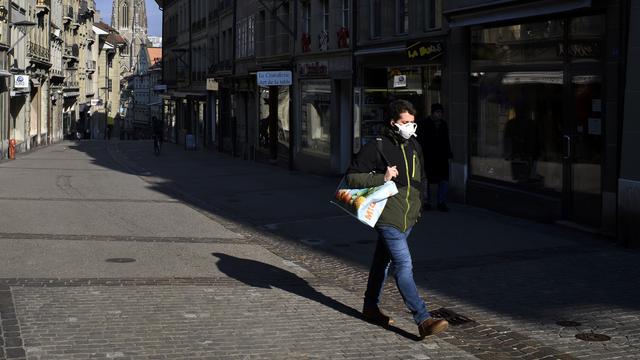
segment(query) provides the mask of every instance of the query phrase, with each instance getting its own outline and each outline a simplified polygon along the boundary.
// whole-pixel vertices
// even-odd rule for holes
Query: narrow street
[[[188,152],[173,144],[165,144],[159,157],[154,156],[151,141],[69,141],[18,156],[17,160],[0,163],[0,360],[19,359],[568,359],[640,359],[640,253],[615,246],[610,240],[556,225],[536,223],[454,203],[451,213],[427,212],[411,236],[415,278],[430,308],[453,322],[447,333],[420,341],[410,315],[406,311],[392,279],[388,280],[382,307],[397,320],[394,326],[386,329],[363,321],[360,314],[368,267],[375,245],[375,233],[328,203],[339,179],[304,174],[206,151]]]

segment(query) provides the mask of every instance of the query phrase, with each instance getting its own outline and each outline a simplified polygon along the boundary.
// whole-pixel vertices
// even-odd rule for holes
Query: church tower
[[[112,11],[111,26],[119,32],[127,41],[129,45],[126,50],[122,52],[122,57],[121,61],[122,67],[121,72],[124,76],[135,72],[135,65],[142,45],[147,45],[148,41],[147,37],[148,33],[146,5],[144,0],[113,0]]]

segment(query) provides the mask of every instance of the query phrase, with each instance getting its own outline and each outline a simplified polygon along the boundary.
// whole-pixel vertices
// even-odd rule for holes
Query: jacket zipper
[[[413,157],[413,163],[412,174],[412,178],[415,178],[416,162],[416,155],[414,152]]]
[[[401,149],[402,151],[405,164],[407,180],[407,195],[406,197],[407,209],[404,216],[404,228],[403,232],[407,230],[407,219],[410,208],[410,204],[409,199],[411,188],[411,179],[409,176],[409,172],[408,161],[406,155],[404,144],[401,144]]]

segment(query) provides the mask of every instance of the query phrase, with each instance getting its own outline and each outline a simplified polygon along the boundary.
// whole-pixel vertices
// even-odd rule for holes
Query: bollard
[[[14,139],[10,139],[9,142],[8,154],[10,160],[15,160],[16,142],[16,140]]]

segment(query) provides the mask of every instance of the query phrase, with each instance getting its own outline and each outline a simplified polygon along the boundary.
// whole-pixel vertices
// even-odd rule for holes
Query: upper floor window
[[[129,4],[125,3],[122,5],[121,14],[121,25],[120,23],[121,28],[128,28],[129,16],[129,12],[128,5]]]
[[[322,28],[323,31],[328,32],[329,28],[329,7],[328,0],[322,0]]]
[[[370,28],[370,38],[376,38],[381,36],[381,21],[382,13],[381,4],[382,0],[370,0],[370,12],[369,16]]]
[[[396,34],[407,34],[409,31],[409,10],[408,8],[409,4],[409,0],[396,0]]]
[[[349,26],[349,6],[350,0],[343,0],[342,3],[342,26],[346,28],[350,27]]]
[[[306,1],[308,2],[303,3],[303,24],[303,29],[302,29],[304,33],[309,33],[311,29],[311,6],[310,1]]]
[[[424,30],[427,31],[441,28],[441,24],[442,0],[423,0],[423,12],[422,17],[424,20]]]

